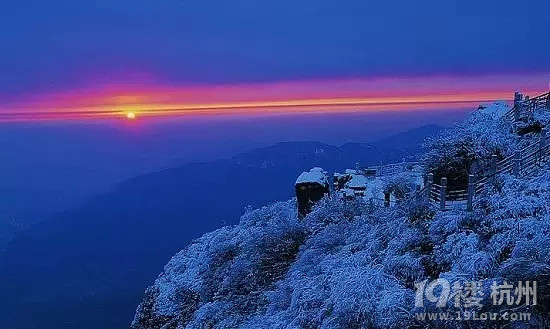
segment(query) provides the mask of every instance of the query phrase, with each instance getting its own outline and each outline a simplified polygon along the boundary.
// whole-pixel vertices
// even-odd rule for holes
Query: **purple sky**
[[[3,2],[0,24],[0,38],[3,50],[0,54],[0,99],[31,92],[47,92],[73,89],[77,87],[113,82],[136,83],[143,79],[174,85],[210,84],[303,79],[310,78],[394,76],[423,76],[437,74],[456,76],[492,73],[530,73],[550,70],[550,37],[548,33],[550,2],[538,0],[513,1],[509,0],[415,1],[403,0],[383,1],[281,0],[277,1],[233,0],[182,1],[120,0],[69,1],[61,0],[29,0]]]

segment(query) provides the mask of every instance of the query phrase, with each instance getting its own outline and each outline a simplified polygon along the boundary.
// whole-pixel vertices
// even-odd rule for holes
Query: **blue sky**
[[[550,2],[541,0],[511,1],[403,1],[374,1],[282,0],[269,2],[248,0],[223,1],[213,0],[189,2],[185,1],[119,0],[71,1],[61,0],[31,1],[11,1],[2,5],[3,16],[0,22],[0,37],[4,51],[0,52],[0,96],[8,97],[27,92],[61,90],[92,83],[114,81],[133,82],[144,78],[189,85],[198,84],[304,79],[321,77],[388,76],[443,74],[467,75],[500,72],[527,72],[549,70],[550,66]]]

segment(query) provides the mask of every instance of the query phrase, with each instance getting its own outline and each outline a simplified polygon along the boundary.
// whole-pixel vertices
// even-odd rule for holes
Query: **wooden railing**
[[[412,171],[417,168],[420,168],[421,163],[417,161],[402,161],[404,162],[382,165],[365,169],[365,171],[371,170],[375,172],[375,176],[387,176],[396,174],[407,171]]]
[[[511,121],[517,121],[527,116],[527,117],[532,116],[535,111],[540,110],[550,110],[550,92],[532,98],[518,99],[514,101],[514,106],[505,114],[505,118]]]
[[[550,157],[550,136],[542,135],[539,140],[533,143],[512,155],[498,161],[493,157],[492,164],[487,171],[479,175],[469,175],[469,181],[466,189],[454,190],[447,189],[447,180],[444,176],[439,184],[433,183],[433,174],[428,174],[428,182],[425,189],[425,195],[429,201],[440,204],[440,210],[446,210],[448,206],[454,203],[465,203],[468,211],[472,210],[475,198],[485,192],[488,184],[494,182],[497,175],[506,173],[515,175],[519,177],[529,175],[543,166]]]
[[[476,197],[485,192],[489,183],[494,182],[497,175],[506,173],[515,175],[519,177],[531,174],[543,165],[550,157],[550,137],[546,133],[546,129],[542,129],[538,140],[499,161],[497,156],[493,155],[490,162],[491,163],[485,171],[477,175],[469,175],[467,188],[456,190],[449,190],[447,184],[447,178],[443,177],[439,184],[435,183],[433,174],[428,174],[427,183],[420,189],[411,194],[411,199],[425,199],[438,204],[441,211],[447,210],[449,206],[458,204],[465,205],[467,211],[472,211]],[[520,93],[520,100],[516,99],[514,106],[504,115],[505,119],[514,122],[521,120],[527,116],[531,116],[537,110],[550,110],[550,93],[546,93],[524,101]],[[420,162],[403,162],[368,168],[364,170],[374,172],[376,176],[386,176],[420,167]]]

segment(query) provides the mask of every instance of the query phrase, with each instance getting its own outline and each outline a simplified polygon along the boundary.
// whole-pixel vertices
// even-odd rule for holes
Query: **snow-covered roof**
[[[317,183],[323,185],[328,184],[327,174],[322,168],[316,167],[311,169],[311,170],[307,172],[303,172],[296,180],[296,184],[305,183]]]
[[[354,175],[353,175],[351,180],[346,184],[346,186],[353,189],[356,188],[366,188],[368,180],[367,176],[356,174]]]

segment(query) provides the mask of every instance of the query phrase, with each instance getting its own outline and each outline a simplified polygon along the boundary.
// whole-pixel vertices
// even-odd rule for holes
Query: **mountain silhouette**
[[[339,147],[316,142],[284,142],[240,154],[232,158],[204,163],[192,163],[136,177],[124,182],[111,191],[93,198],[80,207],[63,213],[53,219],[42,222],[26,230],[10,243],[0,260],[0,278],[5,285],[1,306],[10,315],[2,317],[0,327],[5,328],[39,327],[43,329],[55,328],[104,329],[128,327],[143,292],[175,252],[182,249],[193,239],[207,232],[225,225],[236,224],[247,206],[258,207],[277,200],[285,200],[294,196],[293,184],[298,174],[314,166],[320,166],[330,171],[354,166],[358,161],[362,166],[400,161],[419,152],[421,143],[425,138],[442,130],[439,126],[429,125],[372,143],[348,143]]]

